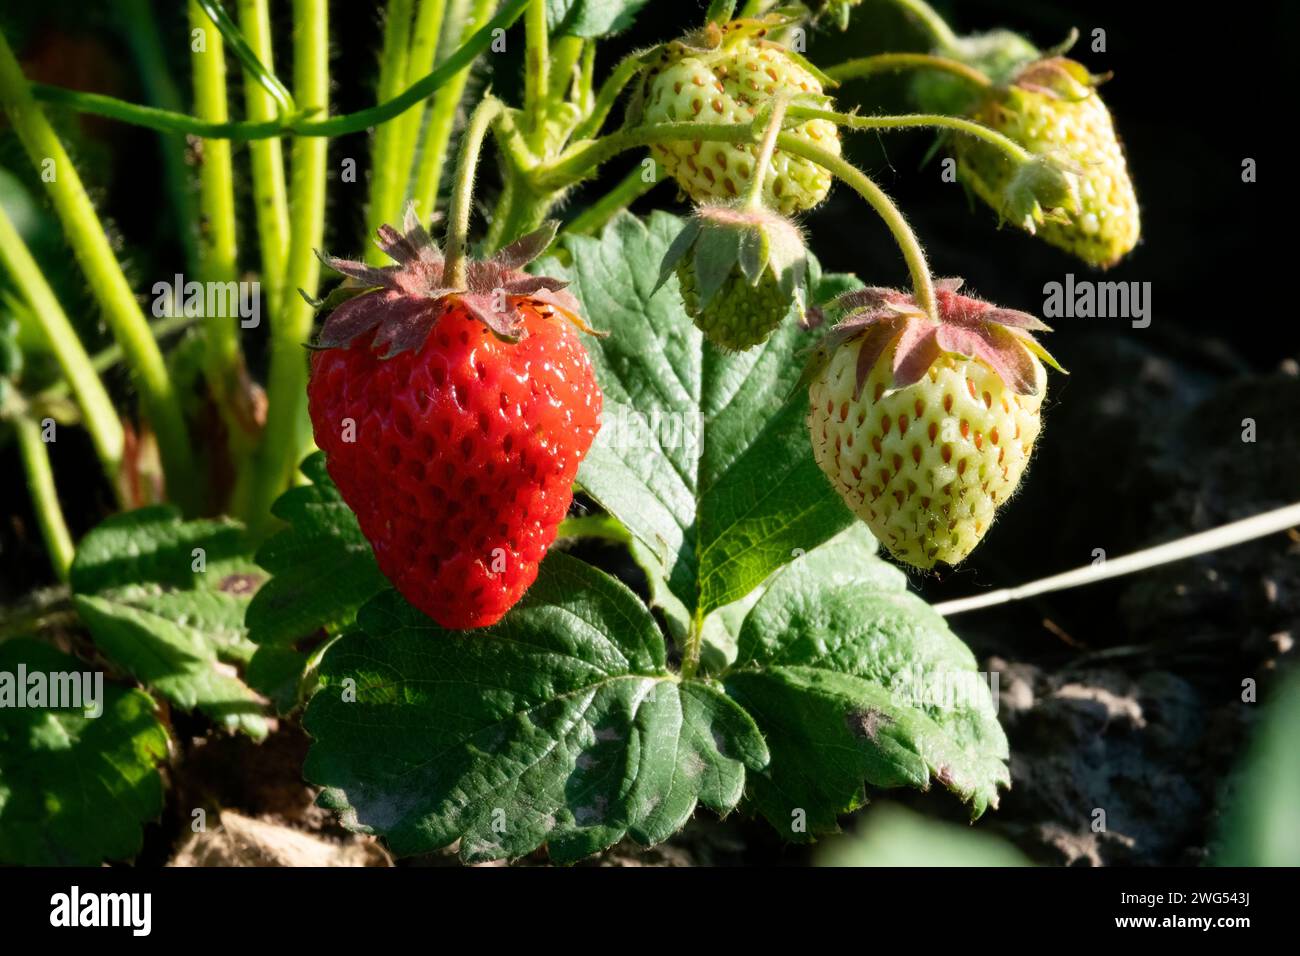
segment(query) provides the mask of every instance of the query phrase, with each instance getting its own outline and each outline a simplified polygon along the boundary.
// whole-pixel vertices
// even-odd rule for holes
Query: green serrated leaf
[[[250,599],[267,575],[250,560],[243,526],[228,520],[182,522],[176,509],[160,506],[119,514],[103,522],[82,540],[71,568],[71,583],[78,612],[103,653],[184,710],[197,708],[228,727],[261,739],[267,732],[262,703],[237,675],[233,664],[246,664],[255,649],[244,632],[244,615]]]
[[[106,860],[132,859],[142,848],[142,823],[158,816],[163,806],[163,785],[157,766],[168,754],[168,734],[156,714],[155,702],[144,692],[103,685],[102,713],[95,718],[75,709],[0,707],[0,864],[95,866]],[[19,639],[0,643],[0,674],[16,677],[20,663],[30,673],[52,674],[87,671],[85,664],[35,640]]]
[[[750,798],[771,823],[793,840],[836,830],[836,816],[862,805],[865,784],[881,788],[908,786],[926,789],[935,778],[970,804],[974,818],[998,802],[998,787],[1008,784],[1006,739],[996,719],[994,700],[971,652],[948,628],[944,619],[908,590],[902,573],[871,555],[875,544],[854,529],[780,572],[743,622],[735,665],[723,678],[727,691],[755,718],[773,750],[769,770],[750,777]]]
[[[548,26],[552,35],[566,35],[587,38],[596,38],[619,32],[631,26],[637,14],[649,0],[546,0]]]
[[[798,549],[811,550],[853,520],[812,459],[805,423],[807,397],[791,393],[802,364],[797,356],[815,337],[788,321],[763,345],[739,354],[724,353],[706,342],[684,311],[673,278],[659,295],[652,295],[659,262],[684,223],[675,217],[656,212],[644,223],[627,213],[616,218],[599,238],[571,237],[565,240],[573,261],[568,267],[553,258],[544,265],[546,273],[569,279],[588,316],[614,334],[586,343],[604,393],[604,424],[578,475],[581,486],[632,533],[662,563],[671,592],[689,609],[705,614],[745,597]]]
[[[316,451],[301,464],[302,473],[313,483],[286,491],[272,506],[272,514],[291,525],[262,544],[256,555],[257,563],[274,575],[250,602],[247,618],[249,638],[258,645],[288,646],[321,630],[334,631],[352,622],[359,607],[389,584],[378,568],[371,548],[350,508],[346,504],[327,473],[324,454]]]
[[[764,766],[768,752],[752,720],[711,682],[678,680],[666,667],[666,649],[652,617],[632,592],[613,578],[564,554],[552,553],[523,601],[498,624],[472,633],[446,632],[387,590],[362,607],[356,626],[327,650],[319,670],[319,688],[303,721],[314,740],[304,774],[323,788],[321,804],[341,811],[348,826],[383,835],[398,855],[429,851],[460,841],[460,855],[467,861],[520,857],[545,843],[554,862],[575,862],[629,835],[647,846],[671,836],[700,803],[725,814],[744,791],[745,770]]]

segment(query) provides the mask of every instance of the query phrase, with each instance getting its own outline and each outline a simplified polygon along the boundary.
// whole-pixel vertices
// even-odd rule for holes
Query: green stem
[[[35,315],[74,394],[108,481],[115,490],[119,489],[118,478],[124,446],[124,430],[105,388],[75,330],[8,215],[0,205],[0,262]]]
[[[789,114],[792,118],[807,119],[823,119],[838,125],[860,130],[871,129],[936,128],[950,129],[981,140],[997,148],[1015,162],[1028,162],[1033,158],[1026,149],[1005,135],[981,124],[965,119],[938,114],[916,114],[869,116],[841,113],[809,107],[791,106]]]
[[[891,0],[895,5],[911,15],[928,35],[936,49],[955,50],[959,44],[959,38],[943,18],[924,0]]]
[[[195,504],[194,468],[187,428],[161,353],[130,286],[125,277],[76,170],[46,117],[33,99],[15,56],[5,38],[0,34],[0,101],[36,169],[54,174],[45,184],[65,234],[117,340],[123,345],[156,435],[173,498],[185,505]]]
[[[697,609],[689,625],[687,634],[684,642],[680,674],[682,680],[689,680],[695,675],[699,667],[703,642],[703,616]]]
[[[825,74],[840,83],[889,72],[895,72],[912,69],[924,69],[944,72],[962,79],[979,88],[986,88],[992,85],[991,79],[980,70],[954,59],[925,53],[885,53],[849,60],[824,70]]]
[[[564,228],[565,234],[590,235],[598,232],[621,211],[655,187],[661,181],[656,178],[646,179],[639,163],[628,175],[607,193],[576,216]]]
[[[429,221],[436,209],[438,193],[457,111],[469,78],[472,61],[471,57],[459,68],[449,74],[436,93],[431,107],[417,171],[416,184],[413,199],[423,220]],[[477,0],[467,23],[455,16],[448,17],[444,30],[461,29],[472,38],[482,35],[490,24],[487,20],[493,5],[493,0]],[[444,62],[434,73],[443,72],[446,66]],[[529,0],[517,0],[517,6]]]
[[[551,77],[548,97],[551,102],[563,102],[580,79],[579,63],[583,56],[587,45],[583,38],[574,36],[563,36],[556,39],[553,45]]]
[[[397,220],[406,176],[398,171],[401,162],[400,145],[404,115],[377,126],[373,137],[369,204],[367,208],[367,234],[373,236],[381,226]],[[414,0],[389,0],[385,24],[376,102],[382,103],[396,96],[406,82]],[[368,243],[365,258],[371,265],[380,265],[388,261],[383,252],[372,243]],[[412,110],[413,115],[419,116],[419,110]]]
[[[250,143],[252,184],[258,232],[263,284],[270,315],[274,316],[280,308],[290,231],[282,149],[279,138]],[[268,69],[273,69],[273,52],[267,0],[239,0],[240,23],[252,51]],[[246,83],[245,93],[247,114],[255,120],[268,120],[277,115],[277,103],[261,85]]]
[[[271,325],[271,363],[268,387],[268,415],[263,438],[249,472],[252,481],[245,512],[257,533],[268,531],[271,504],[287,486],[310,438],[306,415],[307,356],[304,347],[311,333],[315,310],[300,296],[286,294],[277,321]],[[315,296],[319,281],[320,265],[314,251],[321,246],[324,229],[328,140],[315,137],[297,137],[292,145],[290,195],[291,229],[285,289],[302,289]],[[294,0],[294,89],[298,103],[315,105],[323,111],[328,108],[329,78],[328,0]]]
[[[579,182],[610,157],[628,149],[677,140],[753,143],[754,135],[751,124],[702,124],[687,122],[647,125],[618,131],[603,138],[577,147],[555,161],[533,171],[533,187],[542,191],[557,191]],[[805,158],[823,167],[859,193],[885,221],[900,248],[910,273],[917,303],[932,317],[937,317],[932,279],[921,247],[903,216],[889,198],[870,178],[839,156],[806,142],[790,133],[780,133],[776,146],[784,152]]]
[[[408,61],[406,81],[409,85],[433,70],[447,10],[447,0],[420,0]],[[403,201],[412,185],[416,151],[421,130],[427,111],[422,103],[420,108],[409,111],[397,120],[398,132],[397,140],[398,198]],[[389,210],[394,222],[401,211],[400,207]]]
[[[209,22],[217,27],[221,35],[229,44],[236,57],[243,66],[246,77],[259,85],[276,104],[278,114],[288,116],[297,112],[297,108],[290,93],[271,69],[269,59],[265,63],[238,27],[230,18],[219,0],[195,0]],[[192,20],[194,27],[200,26]]]
[[[503,108],[500,101],[489,96],[476,107],[462,136],[448,218],[444,247],[445,262],[444,271],[444,285],[454,289],[463,289],[466,285],[466,257],[468,246],[468,228],[472,207],[473,185],[482,145],[492,124]]]
[[[18,415],[14,421],[18,442],[33,506],[54,570],[60,581],[66,582],[75,552],[75,547],[62,513],[46,444],[42,438],[40,424],[24,415]]]
[[[585,44],[581,58],[578,93],[575,100],[584,115],[589,115],[595,107],[594,90],[594,71],[597,46],[596,41]]]
[[[200,234],[200,274],[203,281],[226,283],[238,280],[233,168],[231,144],[229,140],[203,140],[199,172],[199,206],[203,224]],[[210,315],[205,320],[205,376],[213,400],[225,426],[233,461],[238,465],[251,446],[242,417],[234,408],[243,378],[243,362],[234,315]],[[196,116],[213,122],[228,121],[225,55],[222,34],[215,28],[198,0],[189,0],[190,28],[204,36],[203,50],[192,50],[191,58]]]
[[[624,88],[640,71],[642,64],[640,55],[629,55],[618,63],[597,94],[594,106],[586,119],[575,128],[571,137],[574,142],[589,139],[598,133]]]
[[[400,115],[428,97],[473,60],[491,44],[495,30],[509,28],[531,0],[507,0],[501,10],[434,71],[393,98],[381,104],[351,113],[323,119],[304,118],[305,108],[297,116],[266,122],[238,122],[216,123],[200,120],[188,115],[127,102],[116,98],[40,84],[31,84],[30,93],[39,100],[165,132],[186,134],[207,138],[250,140],[269,138],[290,134],[301,137],[334,137],[362,131]],[[491,0],[477,0],[482,6],[492,7]]]
[[[534,152],[540,155],[543,151],[550,81],[550,58],[548,44],[548,28],[546,14],[546,0],[532,0],[525,13],[526,46],[525,57],[525,126],[527,138]]]
[[[746,206],[753,211],[762,207],[763,187],[776,145],[789,104],[788,97],[784,95],[778,95],[773,103],[772,112],[756,157],[754,172],[745,201]]]

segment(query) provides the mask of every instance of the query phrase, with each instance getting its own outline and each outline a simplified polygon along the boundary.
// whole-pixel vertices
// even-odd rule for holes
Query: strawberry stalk
[[[559,191],[584,179],[606,160],[624,151],[653,144],[678,140],[709,142],[752,143],[755,138],[751,124],[710,124],[688,122],[652,124],[624,129],[592,142],[578,145],[550,163],[538,167],[532,174],[533,187],[540,191]],[[803,157],[819,165],[854,189],[877,212],[891,232],[903,255],[912,281],[916,302],[932,319],[937,316],[932,278],[922,248],[902,214],[884,192],[867,176],[847,161],[790,133],[782,132],[777,137],[777,147],[787,153]]]
[[[93,205],[63,145],[29,90],[27,82],[7,40],[0,34],[0,101],[33,164],[39,171],[49,162],[56,173],[45,185],[66,236],[113,333],[127,356],[156,436],[173,498],[192,511],[197,504],[197,481],[187,428],[165,362],[145,317],[107,239]]]
[[[17,440],[36,517],[53,567],[60,581],[66,582],[75,551],[75,547],[63,516],[51,466],[47,444],[42,438],[40,424],[24,414],[18,414],[14,420]]]
[[[315,309],[300,296],[285,296],[280,310],[271,323],[271,362],[268,389],[268,413],[262,441],[235,492],[236,512],[246,516],[255,532],[265,533],[271,520],[271,503],[288,485],[295,468],[311,444],[306,409],[307,364],[302,345],[310,339]],[[290,198],[292,226],[284,287],[316,294],[321,266],[314,252],[323,242],[328,139],[299,135],[292,144]],[[323,113],[328,110],[329,84],[328,59],[328,0],[294,0],[294,86],[297,103]]]
[[[0,205],[0,263],[32,310],[61,367],[64,378],[71,386],[106,477],[122,504],[126,501],[118,478],[125,440],[123,428],[109,396],[74,328],[8,215]]]
[[[397,117],[377,127],[372,144],[370,201],[367,212],[367,234],[374,234],[381,225],[396,219],[406,179],[399,174],[401,125],[403,117]],[[387,5],[376,102],[382,103],[397,95],[406,83],[413,0],[391,0]],[[372,245],[366,252],[366,261],[375,265],[383,263],[383,253]]]
[[[763,207],[763,187],[776,145],[789,105],[788,97],[780,94],[773,103],[771,113],[755,160],[754,173],[745,200],[746,207],[752,211]]]
[[[406,73],[406,85],[412,84],[433,70],[448,5],[447,0],[420,0],[413,31]],[[396,147],[397,189],[392,198],[393,205],[385,222],[393,221],[399,215],[401,202],[412,187],[417,143],[427,110],[421,105],[407,112],[396,121],[399,130]]]
[[[942,50],[953,50],[959,45],[959,39],[945,20],[925,0],[890,0],[898,7],[910,15],[927,34],[935,48]]]
[[[544,149],[545,127],[550,79],[550,63],[549,42],[545,0],[533,0],[525,12],[525,26],[526,36],[524,110],[527,121],[526,136],[534,153],[540,155]]]
[[[199,236],[199,272],[204,281],[226,283],[238,280],[233,167],[230,141],[202,140],[202,162],[199,166],[199,208],[206,226]],[[246,379],[235,316],[214,315],[206,317],[204,371],[210,393],[225,426],[231,458],[237,468],[252,446],[248,420],[236,411],[239,390]],[[228,118],[224,40],[197,0],[189,0],[190,26],[204,37],[203,49],[191,51],[195,115],[213,122],[225,122]]]
[[[281,143],[278,138],[250,143],[251,172],[262,270],[262,282],[270,315],[275,315],[280,308],[290,229]],[[251,50],[268,69],[272,67],[272,44],[269,17],[268,0],[239,0],[238,12],[241,26]],[[248,82],[246,77],[245,98],[247,115],[254,120],[271,120],[278,115],[277,102],[261,84]]]
[[[429,223],[437,205],[437,197],[457,110],[465,89],[474,57],[468,57],[460,68],[449,74],[438,88],[430,110],[412,197],[423,220]],[[457,4],[449,13],[444,24],[444,34],[460,36],[460,31],[464,31],[464,43],[468,43],[486,30],[495,0],[475,0],[475,5],[467,21],[457,15],[461,4]],[[515,0],[516,13],[504,25],[509,25],[522,11],[527,0]],[[439,64],[435,73],[444,72],[449,59]]]
[[[980,89],[989,87],[993,82],[986,74],[972,66],[955,59],[931,54],[917,53],[885,53],[849,60],[824,70],[825,74],[839,83],[866,78],[884,73],[916,69],[934,70],[955,76]]]
[[[489,97],[481,102],[472,115],[468,125],[462,136],[444,243],[445,265],[445,283],[449,288],[460,289],[466,286],[466,257],[468,245],[468,228],[472,205],[473,184],[483,142],[493,123],[501,113],[503,106],[499,100]]]
[[[979,123],[957,117],[935,114],[878,115],[868,116],[849,114],[809,107],[794,106],[789,109],[791,118],[823,119],[851,129],[860,130],[872,129],[879,130],[914,128],[930,128],[949,129],[981,140],[1000,150],[1012,161],[1018,164],[1031,161],[1033,157],[1026,149],[1005,135]]]

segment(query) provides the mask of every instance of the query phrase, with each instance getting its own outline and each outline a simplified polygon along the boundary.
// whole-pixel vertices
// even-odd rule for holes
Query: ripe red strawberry
[[[327,457],[328,470],[372,546],[380,568],[407,600],[447,629],[484,627],[498,621],[526,592],[571,503],[574,476],[599,427],[602,397],[587,355],[569,321],[585,329],[575,300],[560,281],[518,271],[548,245],[554,226],[519,240],[488,262],[469,262],[467,290],[445,288],[443,259],[425,230],[408,214],[405,236],[388,226],[380,229],[380,245],[400,264],[379,269],[326,256],[325,263],[369,288],[335,308],[324,324],[312,363],[309,405],[316,441]]]
[[[811,359],[807,375],[810,398],[809,428],[815,459],[847,504],[896,558],[923,569],[940,561],[955,565],[968,555],[991,526],[995,510],[1015,492],[1038,434],[1046,376],[1039,359],[1060,368],[1029,332],[1047,328],[1035,317],[957,294],[960,279],[935,284],[939,321],[928,318],[910,295],[887,289],[867,289],[840,297],[832,306],[850,310]]]

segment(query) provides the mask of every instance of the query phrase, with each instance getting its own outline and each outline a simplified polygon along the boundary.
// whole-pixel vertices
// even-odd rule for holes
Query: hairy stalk
[[[995,147],[1013,161],[1021,163],[1030,161],[1034,158],[1025,148],[1008,137],[984,125],[965,119],[938,114],[914,114],[871,116],[848,114],[808,107],[792,106],[789,113],[792,118],[805,119],[823,119],[844,127],[860,130],[873,129],[880,130],[914,128],[930,128],[947,129],[979,139]]]
[[[234,283],[238,278],[233,169],[231,143],[227,140],[203,140],[199,177],[199,205],[203,223],[199,246],[199,274],[204,282]],[[208,315],[204,327],[205,350],[204,373],[211,396],[225,428],[229,453],[237,471],[252,448],[255,428],[250,415],[239,410],[247,393],[247,378],[238,336],[238,326],[234,315]],[[213,122],[228,121],[225,52],[222,36],[198,2],[189,0],[190,30],[197,31],[203,42],[192,41],[191,58],[196,116]]]
[[[777,96],[772,106],[772,111],[756,156],[753,176],[745,200],[746,206],[751,210],[761,209],[762,204],[763,188],[775,149],[777,139],[780,134],[789,103],[786,95],[782,94]]]
[[[483,142],[503,107],[500,101],[490,97],[481,102],[472,115],[462,137],[449,209],[445,241],[444,285],[460,290],[466,286],[466,257],[468,246],[468,229],[472,206],[473,184]]]
[[[526,136],[533,151],[539,155],[543,152],[550,82],[550,59],[546,10],[546,0],[532,0],[525,14],[526,46],[525,57],[525,102],[524,107]]]
[[[282,150],[279,138],[250,143],[251,170],[262,271],[261,280],[270,314],[274,316],[282,306],[283,284],[289,237],[289,220]],[[252,51],[268,69],[273,69],[273,53],[267,0],[239,0],[238,11],[242,28]],[[277,115],[277,103],[261,85],[246,82],[245,97],[248,117],[255,120],[269,120]]]
[[[992,85],[991,79],[980,70],[954,59],[930,54],[918,53],[885,53],[866,57],[849,60],[824,70],[825,74],[840,83],[886,73],[912,69],[944,72],[962,79],[976,87],[985,88]]]
[[[574,36],[563,36],[556,39],[553,45],[550,87],[547,95],[550,102],[557,103],[563,102],[580,81],[581,73],[579,65],[587,46],[583,38]]]
[[[621,211],[654,188],[661,181],[656,178],[647,179],[643,174],[642,167],[638,164],[624,179],[569,222],[564,229],[565,234],[590,235],[598,232]]]
[[[403,197],[406,175],[400,171],[400,144],[404,115],[377,126],[372,140],[370,198],[367,210],[367,234],[373,236],[382,225],[396,221]],[[388,0],[376,102],[382,103],[397,95],[406,82],[414,0]],[[373,265],[380,265],[387,261],[384,253],[370,242],[366,247],[365,260]],[[417,117],[420,111],[411,110]]]
[[[53,174],[45,184],[65,235],[103,311],[107,323],[126,353],[157,438],[172,498],[190,509],[197,503],[196,480],[187,429],[162,356],[148,324],[114,254],[87,193],[65,149],[27,87],[27,82],[6,39],[0,34],[0,101],[35,168]]]
[[[959,39],[944,19],[924,0],[891,0],[892,3],[910,15],[927,34],[936,49],[948,51],[954,50],[958,45]]]
[[[251,488],[236,497],[256,533],[266,533],[271,523],[270,505],[290,483],[292,474],[311,441],[306,412],[307,357],[304,348],[312,329],[314,310],[301,296],[285,295],[282,308],[271,327],[271,364],[268,388],[269,407],[265,431],[251,470]],[[314,251],[322,246],[328,141],[318,137],[297,137],[292,144],[290,196],[291,230],[285,287],[316,295],[321,267]],[[328,110],[329,84],[328,0],[294,0],[294,89],[298,104]]]
[[[35,315],[74,395],[108,481],[122,500],[119,477],[124,441],[123,427],[101,380],[67,316],[3,207],[0,205],[0,263]]]
[[[571,138],[574,142],[592,138],[599,132],[621,93],[627,85],[637,74],[641,67],[640,57],[636,55],[629,55],[619,62],[601,87],[589,114],[573,131]]]
[[[120,0],[117,6],[121,22],[121,37],[128,45],[147,99],[157,108],[179,111],[183,108],[182,100],[168,66],[157,24],[147,0]],[[164,134],[158,139],[166,190],[175,220],[175,228],[172,233],[179,239],[187,272],[197,274],[199,261],[198,244],[198,213],[191,181],[191,172],[187,162],[185,138],[177,134]]]
[[[682,657],[680,675],[682,680],[687,680],[693,677],[698,670],[700,662],[703,642],[703,629],[704,617],[697,609],[689,625],[682,649]]]
[[[552,163],[539,167],[533,174],[533,186],[540,191],[558,191],[584,179],[606,160],[626,150],[676,140],[753,143],[754,135],[751,124],[703,124],[689,122],[656,124],[621,130],[599,140],[579,145]],[[866,175],[839,156],[805,142],[789,133],[780,133],[776,145],[784,152],[800,156],[820,165],[859,193],[881,217],[899,245],[910,274],[917,302],[930,317],[938,319],[932,279],[920,244],[902,214],[883,191]]]
[[[24,415],[18,415],[14,421],[18,443],[34,511],[54,569],[60,581],[67,583],[70,568],[75,552],[75,547],[63,516],[46,443],[42,438],[40,424]]]
[[[447,0],[420,0],[407,65],[406,84],[411,84],[434,69],[447,8]],[[395,222],[401,211],[401,201],[405,199],[413,184],[412,180],[418,142],[426,114],[425,103],[409,111],[394,122],[398,127],[397,144],[398,206],[390,210],[391,219],[385,221]]]
[[[469,78],[472,61],[471,57],[459,68],[449,74],[436,93],[431,107],[418,167],[413,198],[421,217],[428,222],[436,209],[438,192],[458,108]],[[488,17],[493,7],[493,0],[474,0],[474,5],[467,23],[449,16],[444,30],[444,34],[463,23],[461,28],[466,36],[471,38],[479,36],[489,27]],[[527,0],[515,0],[520,12]],[[444,62],[436,72],[443,72],[446,66]]]
[[[334,137],[363,131],[402,114],[424,100],[490,46],[496,29],[507,29],[521,15],[529,0],[506,0],[501,9],[435,70],[388,101],[353,113],[315,120],[304,114],[316,112],[305,108],[295,115],[265,122],[252,121],[215,123],[197,119],[186,114],[130,103],[117,98],[41,84],[31,84],[30,93],[38,100],[160,131],[223,139],[248,140],[271,138],[290,134],[301,137]],[[476,0],[491,11],[493,0]]]

